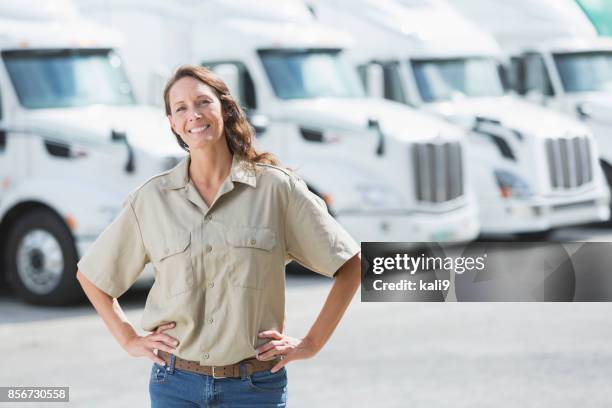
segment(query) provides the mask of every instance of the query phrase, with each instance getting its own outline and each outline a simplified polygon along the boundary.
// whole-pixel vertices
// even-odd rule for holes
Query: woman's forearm
[[[319,315],[306,336],[320,350],[330,338],[345,312],[360,284],[360,277],[361,259],[360,254],[357,254],[343,265],[336,274],[334,284]]]
[[[77,279],[81,285],[86,295],[102,319],[109,330],[120,345],[124,348],[128,340],[138,335],[128,320],[121,308],[117,300],[113,298],[101,290],[92,283],[79,271],[77,273]]]

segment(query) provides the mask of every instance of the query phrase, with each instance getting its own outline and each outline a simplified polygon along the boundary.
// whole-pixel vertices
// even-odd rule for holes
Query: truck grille
[[[426,202],[439,203],[449,201],[464,195],[463,167],[461,146],[459,142],[417,144],[413,146],[413,157],[416,191],[417,201]]]
[[[551,185],[553,189],[560,189],[565,190],[579,187],[592,181],[593,177],[591,152],[590,147],[590,140],[586,137],[581,137],[577,136],[573,138],[549,139],[546,140],[546,151]]]

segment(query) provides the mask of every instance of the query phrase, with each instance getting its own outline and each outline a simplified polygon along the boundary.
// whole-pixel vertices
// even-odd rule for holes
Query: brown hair
[[[244,112],[230,94],[227,86],[220,77],[210,70],[204,67],[192,65],[181,65],[173,74],[167,82],[163,93],[166,115],[170,115],[171,111],[169,99],[169,92],[173,85],[179,80],[186,77],[191,77],[213,88],[221,103],[226,141],[231,152],[249,163],[261,163],[278,165],[279,161],[270,153],[266,152],[258,153],[253,146],[254,130],[248,122]],[[172,130],[181,148],[189,152],[188,146],[177,133]]]

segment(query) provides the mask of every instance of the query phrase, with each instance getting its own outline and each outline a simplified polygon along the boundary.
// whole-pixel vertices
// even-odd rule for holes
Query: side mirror
[[[118,142],[123,143],[126,147],[128,158],[125,168],[126,173],[133,173],[135,170],[135,165],[134,152],[132,147],[130,144],[126,133],[124,132],[113,129],[111,132],[111,140],[114,142]]]
[[[381,156],[385,154],[385,137],[380,126],[380,122],[378,120],[370,118],[368,121],[368,129],[376,132],[378,136],[378,141],[376,151],[375,150],[376,155]]]
[[[265,133],[267,129],[269,124],[269,120],[268,116],[259,113],[255,113],[248,116],[249,122],[254,129],[257,137],[261,136]]]
[[[366,91],[369,96],[377,98],[384,98],[384,73],[383,68],[380,64],[372,63],[366,66]]]
[[[576,106],[576,112],[580,120],[586,120],[592,117],[592,112],[588,105],[584,103],[578,103]]]
[[[127,136],[125,132],[115,130],[114,128],[111,132],[111,140],[114,142],[123,142],[127,141]]]
[[[228,87],[231,94],[237,102],[241,107],[244,103],[242,92],[240,77],[240,72],[237,66],[233,64],[220,64],[215,66],[214,66],[212,70],[221,77]]]

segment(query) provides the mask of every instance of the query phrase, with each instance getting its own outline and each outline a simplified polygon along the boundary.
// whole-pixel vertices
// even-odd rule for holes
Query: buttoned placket
[[[206,237],[206,231],[213,218],[213,211],[219,200],[222,196],[232,191],[235,187],[230,174],[220,187],[213,200],[209,208],[195,186],[190,179],[184,188],[186,198],[199,208],[203,215],[203,221],[199,228],[202,228],[201,234],[196,234],[196,236]],[[217,255],[212,253],[215,250],[212,242],[208,242],[204,238],[203,247],[203,262],[205,274],[201,275],[205,278],[206,286],[202,289],[206,292],[213,290],[214,286],[214,275],[205,273],[208,271],[214,271],[213,263],[212,259]],[[208,312],[213,308],[209,306],[214,303],[215,296],[209,296],[210,293],[204,293],[204,323],[210,327],[215,323],[215,318]],[[210,345],[203,345],[201,350],[202,354],[201,364],[207,365],[206,361],[211,358]]]
[[[215,222],[214,211],[218,211],[219,201],[224,195],[234,190],[236,180],[252,187],[256,187],[256,175],[241,166],[235,155],[232,160],[232,167],[229,175],[219,188],[209,208],[190,178],[188,172],[191,158],[187,157],[180,167],[179,173],[174,173],[171,180],[163,182],[171,189],[178,189],[179,194],[198,208],[203,217],[192,232],[192,238],[199,242],[192,242],[192,250],[196,249],[192,256],[197,257],[196,263],[203,271],[198,281],[205,285],[201,288],[203,292],[203,324],[210,326],[217,324],[219,316],[212,316],[209,311],[213,310],[213,305],[221,304],[218,297],[221,293],[219,289],[223,282],[215,282],[214,270],[214,260],[217,256],[215,243],[206,239],[211,227],[211,223]],[[211,352],[213,344],[201,344],[200,364],[209,365],[210,358],[214,358]]]

